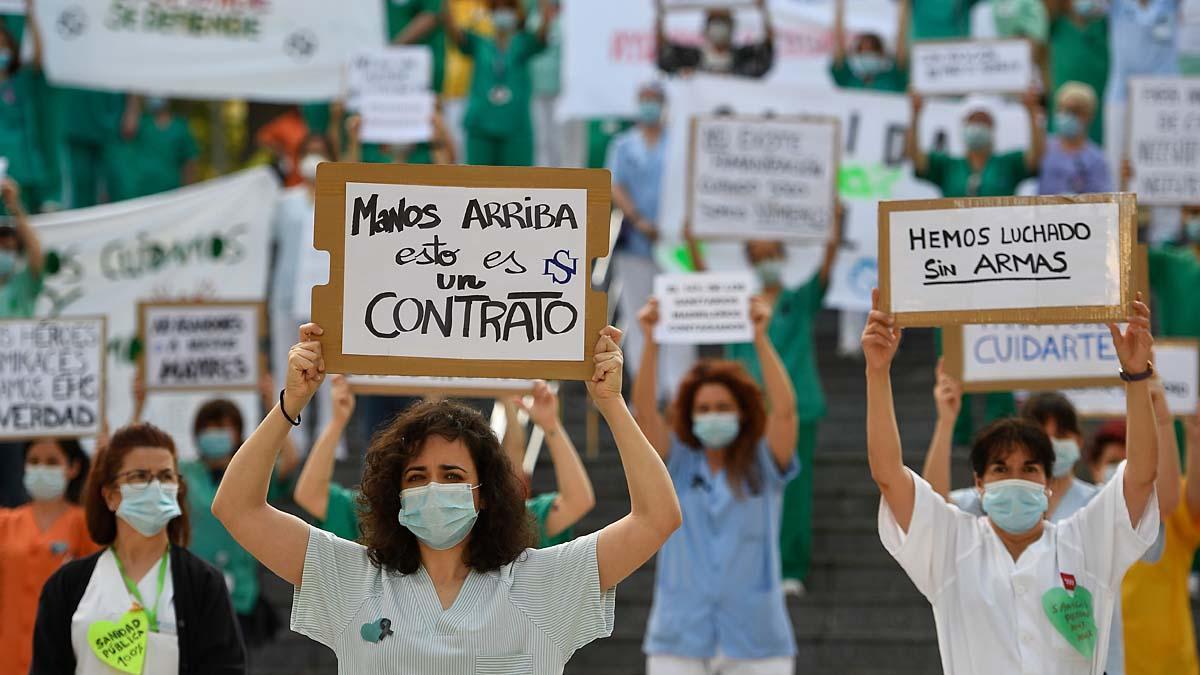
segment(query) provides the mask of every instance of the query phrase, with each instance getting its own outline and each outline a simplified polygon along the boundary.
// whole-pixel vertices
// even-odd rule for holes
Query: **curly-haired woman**
[[[238,541],[273,571],[296,587],[291,627],[335,650],[341,673],[480,673],[549,675],[560,673],[575,649],[612,633],[615,586],[653,555],[681,522],[679,507],[665,467],[638,428],[621,397],[620,332],[610,326],[600,333],[595,354],[596,370],[587,387],[611,429],[625,469],[630,494],[631,514],[597,532],[562,545],[536,551],[523,499],[523,487],[486,420],[475,411],[448,400],[416,404],[376,435],[367,454],[361,488],[362,522],[361,545],[334,537],[270,506],[265,499],[271,470],[290,423],[325,378],[318,325],[306,324],[290,354],[286,385],[280,401],[231,460],[212,509]]]

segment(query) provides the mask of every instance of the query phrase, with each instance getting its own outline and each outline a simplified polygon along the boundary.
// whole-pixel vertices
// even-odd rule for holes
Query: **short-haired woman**
[[[108,675],[131,668],[140,659],[143,673],[230,674],[245,672],[245,651],[222,574],[187,551],[189,526],[186,503],[180,500],[188,491],[180,478],[173,438],[153,425],[142,423],[120,428],[97,456],[82,497],[91,538],[105,548],[100,552],[64,565],[48,580],[41,595],[35,628],[31,675]]]
[[[291,627],[335,650],[341,673],[490,673],[557,674],[577,648],[612,632],[615,586],[651,557],[680,524],[679,507],[666,469],[635,423],[621,396],[620,331],[608,326],[598,337],[589,392],[610,426],[625,469],[630,494],[631,514],[597,532],[559,546],[536,550],[519,480],[484,417],[461,404],[446,400],[417,404],[377,433],[367,454],[361,487],[362,544],[339,539],[267,504],[266,495],[272,464],[288,431],[325,377],[319,326],[306,324],[290,354],[286,385],[276,406],[233,457],[213,505],[214,513],[252,554],[296,588]]]

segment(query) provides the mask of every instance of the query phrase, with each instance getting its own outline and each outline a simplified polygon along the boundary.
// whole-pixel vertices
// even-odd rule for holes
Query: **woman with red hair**
[[[793,673],[795,642],[782,591],[779,542],[783,487],[802,470],[794,458],[798,429],[795,395],[789,376],[767,333],[772,308],[760,297],[751,301],[755,348],[762,370],[766,395],[738,361],[702,360],[685,375],[668,416],[659,410],[656,398],[658,345],[647,339],[632,394],[637,423],[666,463],[684,514],[683,525],[667,541],[658,554],[653,606],[644,644],[648,675],[704,674],[741,671],[771,675]],[[643,335],[652,336],[659,317],[658,302],[652,298],[639,314]]]

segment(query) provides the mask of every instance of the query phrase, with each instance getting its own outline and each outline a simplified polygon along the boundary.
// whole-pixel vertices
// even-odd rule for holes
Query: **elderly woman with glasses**
[[[151,424],[133,424],[115,432],[108,446],[99,452],[82,496],[90,538],[105,548],[98,553],[63,565],[46,583],[41,596],[34,632],[33,674],[106,675],[119,672],[232,674],[245,672],[245,650],[222,574],[186,550],[189,530],[185,483],[181,482],[174,442],[170,436]]]

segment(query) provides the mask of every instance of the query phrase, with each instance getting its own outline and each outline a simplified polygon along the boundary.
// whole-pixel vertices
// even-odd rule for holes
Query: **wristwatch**
[[[1140,373],[1131,374],[1122,369],[1119,372],[1119,376],[1122,381],[1129,383],[1137,382],[1146,380],[1152,377],[1155,373],[1153,363],[1148,363],[1146,369]]]

